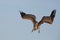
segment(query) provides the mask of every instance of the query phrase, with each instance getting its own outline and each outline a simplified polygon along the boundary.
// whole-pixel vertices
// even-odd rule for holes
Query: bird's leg
[[[43,21],[41,20],[38,24],[38,33],[40,33],[40,28],[39,25],[40,27],[42,23],[43,25]]]
[[[33,33],[33,30],[32,31]]]
[[[40,33],[40,30],[38,30],[38,33]]]
[[[42,24],[39,25],[39,23],[37,29],[38,29],[38,33],[40,33],[40,27],[38,27]]]
[[[40,26],[38,29],[38,33],[40,33]]]
[[[33,32],[35,28],[35,23],[33,26],[32,32]]]

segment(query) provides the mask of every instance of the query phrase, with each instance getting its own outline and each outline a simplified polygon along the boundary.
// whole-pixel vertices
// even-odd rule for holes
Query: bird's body
[[[25,19],[31,20],[33,22],[33,26],[34,26],[32,30],[33,31],[40,29],[40,25],[44,23],[52,24],[55,17],[56,11],[57,10],[54,10],[52,11],[50,16],[43,16],[41,20],[38,22],[36,20],[36,16],[35,16],[31,14],[27,14],[23,12],[20,12],[22,18]]]

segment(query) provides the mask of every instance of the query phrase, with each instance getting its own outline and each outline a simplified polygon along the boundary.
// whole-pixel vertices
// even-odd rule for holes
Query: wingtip
[[[52,9],[51,15],[50,15],[52,19],[55,17],[56,13],[56,9],[54,9],[53,11]]]
[[[24,12],[19,10],[21,17],[22,17],[26,14]]]
[[[56,13],[56,9],[54,9],[53,12]]]
[[[24,12],[19,10],[20,14],[24,13]]]

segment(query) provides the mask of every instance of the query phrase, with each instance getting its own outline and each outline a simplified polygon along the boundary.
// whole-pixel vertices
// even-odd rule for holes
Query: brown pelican
[[[54,10],[52,11],[50,16],[43,16],[41,20],[38,22],[36,20],[36,16],[31,14],[27,14],[23,12],[20,12],[21,16],[23,19],[27,19],[32,21],[34,26],[32,30],[32,32],[41,28],[39,26],[44,23],[52,24],[54,20],[56,12],[56,10]],[[41,30],[37,31],[40,32],[40,31]]]

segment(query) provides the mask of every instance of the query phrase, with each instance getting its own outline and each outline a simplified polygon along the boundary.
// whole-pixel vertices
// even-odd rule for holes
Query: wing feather
[[[52,11],[50,16],[43,16],[41,20],[39,21],[38,26],[39,26],[44,23],[52,24],[55,17],[56,11],[57,10],[54,10]]]
[[[29,14],[23,13],[25,12],[20,12],[22,18],[25,19],[31,20],[34,24],[38,21],[34,20],[36,19],[35,15]]]

